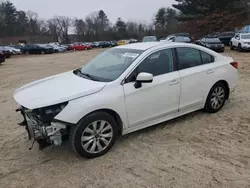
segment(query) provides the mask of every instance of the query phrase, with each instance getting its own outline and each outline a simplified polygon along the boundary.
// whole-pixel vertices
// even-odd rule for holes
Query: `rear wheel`
[[[205,111],[206,111],[210,113],[215,113],[221,110],[221,109],[224,105],[227,98],[228,92],[226,87],[224,83],[218,82],[220,83],[215,84],[210,91],[206,101],[205,107]]]
[[[71,146],[74,151],[80,155],[87,158],[94,158],[103,155],[108,152],[115,142],[118,134],[117,128],[117,124],[113,117],[107,113],[103,112],[98,112],[91,114],[81,120],[76,126],[72,128],[70,138]]]

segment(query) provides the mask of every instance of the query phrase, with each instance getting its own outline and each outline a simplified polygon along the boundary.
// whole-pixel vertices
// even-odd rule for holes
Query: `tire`
[[[230,50],[234,50],[234,47],[232,43],[230,43]]]
[[[241,52],[244,50],[241,48],[241,44],[238,44],[238,51]]]
[[[41,51],[42,56],[44,53],[45,55],[45,51]]]
[[[215,84],[210,91],[207,98],[204,110],[209,113],[216,113],[221,110],[224,105],[227,98],[228,92],[227,88],[224,83],[219,82]]]
[[[26,51],[25,54],[28,55],[30,54],[29,51]]]
[[[71,146],[72,148],[75,152],[83,157],[90,158],[95,158],[103,155],[109,151],[109,150],[114,144],[117,138],[118,133],[117,124],[115,120],[112,116],[107,113],[103,112],[96,112],[85,117],[75,126],[71,128],[70,140]]]

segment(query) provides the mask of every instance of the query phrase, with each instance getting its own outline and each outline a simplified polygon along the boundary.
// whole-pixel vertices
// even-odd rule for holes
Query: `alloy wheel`
[[[108,147],[111,142],[113,135],[113,129],[111,125],[106,121],[102,120],[98,121],[93,122],[86,127],[82,134],[81,139],[81,144],[84,150],[89,153],[93,154],[102,152],[104,150]]]
[[[224,88],[220,86],[218,87],[216,87],[212,94],[210,102],[211,102],[211,107],[216,110],[217,109],[219,109],[224,103],[226,94]]]

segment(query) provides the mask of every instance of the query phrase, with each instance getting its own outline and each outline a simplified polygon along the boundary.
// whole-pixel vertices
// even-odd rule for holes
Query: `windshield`
[[[147,36],[149,37],[144,37],[143,40],[143,42],[152,42],[157,41],[157,38],[154,36]]]
[[[216,38],[207,38],[204,40],[208,43],[221,43],[220,39]]]
[[[143,51],[142,50],[126,49],[118,48],[114,48],[106,51],[102,53],[95,58],[86,65],[86,66],[82,67],[80,72],[84,75],[88,75],[88,77],[96,78],[97,81],[105,81],[103,82],[113,81],[117,79],[134,61]]]
[[[241,35],[241,38],[244,39],[250,39],[250,34],[244,34],[246,35]]]

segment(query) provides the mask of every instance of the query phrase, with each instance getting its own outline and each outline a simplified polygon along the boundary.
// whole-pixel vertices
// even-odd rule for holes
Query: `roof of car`
[[[155,50],[155,49],[168,48],[168,47],[170,48],[187,47],[195,48],[201,50],[206,51],[204,52],[209,51],[209,53],[215,56],[219,56],[218,55],[217,53],[212,51],[212,50],[206,48],[199,45],[189,43],[177,42],[146,42],[142,43],[134,43],[126,45],[115,47],[116,48],[128,49],[141,50],[145,51],[150,49]]]
[[[146,50],[150,48],[154,47],[158,45],[162,45],[161,44],[160,42],[144,42],[142,43],[134,43],[121,46],[115,47],[118,48],[125,48],[129,49],[142,50]]]
[[[120,46],[114,47],[117,48],[129,49],[140,50],[144,50],[144,51],[154,47],[180,47],[178,46],[189,47],[193,45],[191,44],[180,42],[169,42],[161,41],[163,42],[159,41],[161,42],[146,42],[134,43]]]

